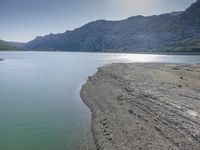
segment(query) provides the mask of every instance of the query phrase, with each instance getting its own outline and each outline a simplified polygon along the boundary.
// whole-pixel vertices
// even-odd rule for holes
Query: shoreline
[[[3,51],[4,50],[0,51],[1,52],[54,52],[69,53],[92,53],[107,54],[145,54],[149,55],[147,54],[152,55],[181,55],[179,56],[184,55],[198,55],[196,56],[200,55],[200,52],[167,52],[151,51],[152,52],[145,51],[137,52],[139,51],[131,52],[122,52],[124,51],[118,52],[113,52],[115,51],[111,52],[113,51],[104,52],[88,51],[63,51],[57,50],[53,51],[43,50],[19,50],[15,51],[11,50]]]
[[[91,121],[91,131],[92,131],[96,148],[100,150],[107,149],[111,150],[140,149],[191,149],[195,150],[200,149],[200,95],[200,65],[160,64],[122,64],[118,63],[104,66],[99,68],[95,75],[89,77],[86,83],[82,87],[80,93],[82,100],[90,109],[92,114]]]

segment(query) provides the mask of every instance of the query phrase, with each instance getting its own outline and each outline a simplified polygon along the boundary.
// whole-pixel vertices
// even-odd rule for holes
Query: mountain
[[[12,42],[8,42],[1,40],[0,41],[0,51],[13,50],[23,50],[23,48],[21,47],[23,47],[25,43],[18,43]]]
[[[200,52],[200,0],[198,0],[183,12],[176,12],[165,14],[150,16],[146,17],[142,16],[135,16],[124,20],[116,21],[96,20],[98,21],[91,22],[83,26],[72,31],[66,31],[65,33],[57,34],[51,34],[41,37],[41,36],[36,38],[32,41],[29,42],[24,46],[29,49],[40,50],[45,50],[78,51],[88,51],[111,52],[125,52],[162,51],[175,51],[179,52],[186,51],[190,51]]]

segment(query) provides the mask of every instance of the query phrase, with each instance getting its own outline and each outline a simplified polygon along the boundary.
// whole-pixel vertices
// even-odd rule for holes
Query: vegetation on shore
[[[19,46],[19,47],[14,45],[14,44],[4,41],[0,40],[0,51],[15,51],[24,50],[24,48],[23,48]]]

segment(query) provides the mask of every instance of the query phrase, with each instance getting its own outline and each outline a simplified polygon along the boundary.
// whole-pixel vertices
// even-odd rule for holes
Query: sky
[[[62,33],[68,30],[72,30],[85,24],[86,23],[100,19],[113,20],[119,20],[127,18],[131,16],[140,15],[148,16],[152,15],[156,15],[169,12],[176,11],[183,11],[197,0],[0,0],[0,39],[8,41],[12,41],[25,42],[29,41],[33,39],[37,36],[45,35],[51,33]]]

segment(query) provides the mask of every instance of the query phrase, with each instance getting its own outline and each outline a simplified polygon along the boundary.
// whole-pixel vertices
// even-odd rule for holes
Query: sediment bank
[[[187,149],[200,150],[200,69],[200,65],[186,65],[164,64],[111,64],[98,69],[97,73],[91,77],[89,77],[87,82],[82,86],[81,93],[82,99],[91,110],[92,114],[92,124],[91,126],[96,146],[100,150],[137,150],[141,149],[148,150],[167,150],[176,149],[185,150]]]

